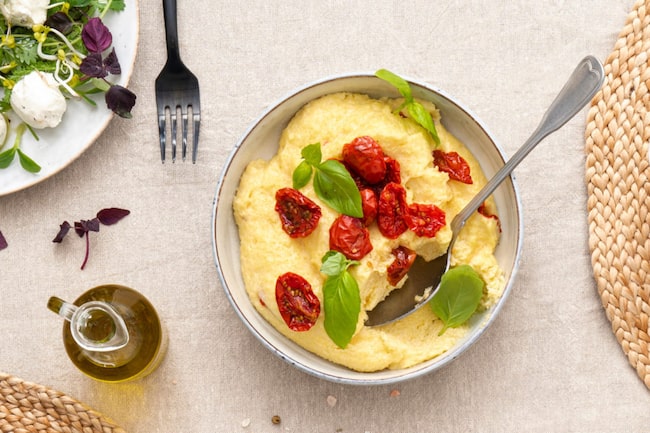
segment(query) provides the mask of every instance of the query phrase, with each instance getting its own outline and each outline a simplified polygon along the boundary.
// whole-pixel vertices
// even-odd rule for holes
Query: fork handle
[[[171,64],[175,64],[176,60],[181,61],[180,57],[178,37],[177,16],[177,4],[176,0],[163,0],[163,9],[166,39],[166,44],[168,56]]]

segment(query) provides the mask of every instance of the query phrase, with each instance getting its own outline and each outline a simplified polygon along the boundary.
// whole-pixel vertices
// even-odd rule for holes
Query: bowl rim
[[[286,101],[313,88],[335,81],[343,79],[368,78],[377,78],[374,72],[350,72],[330,75],[306,83],[287,92],[267,106],[261,114],[252,120],[229,154],[221,170],[213,199],[211,219],[211,236],[213,259],[216,266],[219,280],[229,302],[240,319],[259,342],[276,356],[305,373],[331,382],[348,385],[383,385],[399,383],[417,378],[441,369],[466,352],[485,332],[495,320],[510,294],[520,267],[524,230],[521,197],[515,174],[509,176],[512,187],[517,217],[514,258],[510,274],[499,300],[491,307],[488,317],[481,322],[480,329],[474,332],[459,345],[451,350],[437,363],[420,368],[416,365],[408,369],[392,370],[393,372],[402,371],[404,374],[395,374],[389,377],[374,377],[372,373],[357,372],[361,375],[368,375],[368,378],[353,379],[322,372],[286,354],[265,337],[248,319],[231,294],[219,260],[217,249],[216,217],[222,189],[234,159],[244,143],[260,122],[276,110]],[[503,164],[507,161],[505,152],[499,142],[479,117],[456,97],[437,87],[423,81],[404,75],[399,75],[410,84],[439,95],[468,116],[492,142]]]

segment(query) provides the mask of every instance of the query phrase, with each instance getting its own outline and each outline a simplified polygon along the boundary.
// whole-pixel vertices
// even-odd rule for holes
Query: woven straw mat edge
[[[612,51],[605,63],[606,80],[602,88],[592,101],[588,115],[585,135],[586,141],[586,179],[588,194],[589,245],[594,276],[602,303],[615,335],[630,363],[646,386],[650,389],[650,370],[648,325],[650,313],[650,196],[648,148],[650,133],[650,70],[649,65],[650,43],[650,0],[636,0]]]
[[[31,383],[6,374],[0,373],[0,432],[25,433],[125,433],[125,431],[100,414],[60,392],[52,390],[44,386]]]

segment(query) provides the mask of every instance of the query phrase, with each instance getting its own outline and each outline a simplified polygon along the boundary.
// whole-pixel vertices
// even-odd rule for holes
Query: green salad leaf
[[[328,251],[322,258],[321,272],[327,276],[323,289],[324,326],[328,335],[337,346],[343,349],[348,345],[355,333],[361,307],[361,302],[358,284],[348,270],[350,266],[357,265],[358,261],[347,259],[342,253],[335,251]]]
[[[22,140],[22,137],[28,126],[24,123],[20,123],[16,129],[16,137],[13,146],[6,150],[0,153],[0,170],[8,167],[14,159],[17,154],[22,168],[31,173],[37,173],[42,169],[39,165],[22,151],[19,146]],[[4,143],[0,148],[1,149],[3,147]]]
[[[125,0],[67,0],[71,7],[80,8],[89,8],[100,11],[110,10],[115,11],[120,11],[124,10],[125,6]]]
[[[439,334],[440,336],[449,328],[454,328],[459,326],[466,322],[475,312],[481,299],[483,292],[484,283],[476,271],[470,265],[461,265],[449,270],[442,276],[439,289],[430,302],[431,307],[436,315],[442,320],[444,325]]]
[[[360,192],[349,172],[341,162],[334,160],[322,161],[321,143],[309,144],[300,152],[303,159],[293,172],[292,179],[294,189],[299,189],[305,186],[311,179],[313,173],[313,184],[316,195],[331,208],[342,214],[361,218],[363,214]]]
[[[395,74],[385,69],[380,69],[374,74],[379,78],[387,82],[395,87],[406,101],[396,110],[406,109],[410,117],[421,126],[429,132],[437,145],[441,143],[434,122],[430,113],[426,110],[422,104],[414,99],[410,86],[406,80]]]
[[[27,171],[31,173],[38,173],[41,169],[40,165],[39,165],[19,148],[16,149],[18,155],[21,166]]]

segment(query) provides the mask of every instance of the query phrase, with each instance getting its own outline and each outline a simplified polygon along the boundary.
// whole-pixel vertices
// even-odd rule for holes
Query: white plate
[[[68,107],[61,123],[54,129],[49,128],[37,131],[40,140],[36,141],[29,132],[25,132],[21,144],[21,149],[41,166],[41,172],[33,174],[26,171],[20,166],[17,156],[9,167],[0,170],[0,196],[12,193],[34,185],[59,172],[82,154],[97,138],[104,131],[114,114],[106,106],[103,94],[96,95],[97,107],[80,100],[68,100]],[[125,9],[120,12],[108,12],[103,21],[111,31],[113,38],[113,44],[123,72],[118,76],[110,76],[109,81],[126,87],[133,70],[138,45],[139,23],[139,9],[137,0],[127,0]],[[10,135],[4,150],[13,143],[14,135]]]

